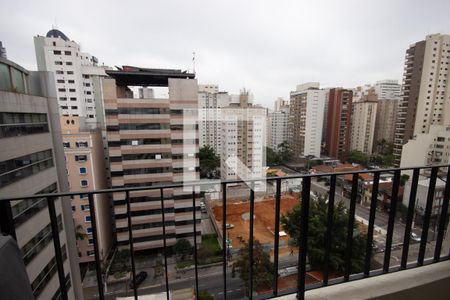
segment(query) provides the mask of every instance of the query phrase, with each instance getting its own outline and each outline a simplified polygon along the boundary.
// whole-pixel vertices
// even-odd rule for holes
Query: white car
[[[226,229],[230,229],[234,228],[234,224],[226,224]]]
[[[418,242],[422,241],[421,240],[421,237],[416,234],[412,232],[411,235],[410,234],[412,240]]]

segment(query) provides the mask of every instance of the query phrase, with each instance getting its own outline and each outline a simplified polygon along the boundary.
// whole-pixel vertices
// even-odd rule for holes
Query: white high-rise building
[[[52,29],[45,36],[38,36],[34,37],[35,48],[38,70],[41,71],[50,71],[54,73],[59,111],[61,116],[77,116],[86,118],[86,125],[90,127],[97,127],[97,123],[103,121],[103,112],[100,89],[100,81],[98,77],[106,76],[104,67],[97,66],[98,62],[97,58],[87,53],[81,52],[80,45],[75,42],[70,40],[65,34],[58,30]]]
[[[221,122],[222,118],[221,114],[222,112],[221,108],[226,107],[230,104],[231,99],[229,93],[219,91],[218,85],[199,85],[198,90],[199,125],[199,143],[200,147],[207,145],[209,145],[214,148],[217,153],[220,153],[221,149]]]
[[[396,124],[394,148],[394,153],[396,160],[396,165],[407,166],[402,156],[402,149],[409,140],[418,138],[420,135],[429,133],[432,125],[450,126],[450,88],[449,84],[450,78],[449,66],[450,60],[450,35],[434,34],[427,36],[425,40],[416,43],[410,46],[406,52],[405,63],[405,68],[403,82],[403,94],[399,106],[396,120]],[[419,157],[419,153],[417,153],[417,161],[422,161],[423,157]]]
[[[379,100],[390,99],[399,99],[401,96],[401,86],[398,82],[398,80],[381,80],[376,82],[374,86],[375,92],[377,95]]]
[[[291,92],[290,97],[289,132],[289,143],[296,158],[309,156],[320,157],[322,136],[322,132],[325,102],[327,91],[320,89],[319,83],[306,83],[298,86],[296,91]]]
[[[376,121],[377,111],[377,101],[370,101],[366,100],[366,101],[353,102],[352,108],[350,146],[350,150],[357,150],[367,154],[371,154],[373,150],[374,137]]]
[[[220,155],[221,159],[221,176],[223,180],[232,179],[241,179],[262,178],[264,174],[264,169],[266,164],[265,160],[264,149],[266,145],[266,125],[267,109],[260,106],[254,105],[248,102],[248,92],[244,91],[239,98],[239,104],[232,102],[229,106],[222,109],[222,123],[221,130],[222,142]]]
[[[268,147],[272,148],[273,150],[277,150],[279,145],[284,142],[288,140],[288,132],[289,110],[289,105],[285,105],[280,107],[278,111],[275,111],[268,114]]]

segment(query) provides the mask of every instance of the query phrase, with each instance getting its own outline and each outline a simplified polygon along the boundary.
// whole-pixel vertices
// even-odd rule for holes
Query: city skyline
[[[402,77],[404,53],[406,47],[430,33],[444,33],[450,24],[444,13],[450,8],[448,3],[441,1],[426,4],[431,9],[424,9],[424,4],[407,2],[390,3],[380,3],[376,6],[368,7],[362,3],[347,2],[354,9],[346,10],[347,5],[341,7],[333,3],[315,3],[299,5],[269,3],[241,3],[237,6],[203,2],[180,6],[178,2],[154,4],[147,6],[140,2],[128,10],[115,4],[93,3],[86,9],[85,5],[72,4],[52,10],[44,9],[49,3],[30,3],[26,5],[7,1],[2,6],[10,12],[1,20],[8,25],[14,20],[24,20],[22,26],[13,32],[1,25],[0,35],[11,59],[30,69],[36,69],[32,36],[43,35],[54,25],[82,46],[82,50],[98,56],[99,60],[112,67],[123,63],[151,67],[192,69],[192,52],[196,52],[196,70],[199,83],[217,83],[225,90],[235,93],[245,86],[255,95],[255,102],[269,108],[278,97],[289,98],[289,92],[293,86],[304,82],[317,81],[324,87],[339,87],[350,88],[383,79],[395,79],[400,81]],[[377,22],[365,22],[369,15],[378,16]],[[410,22],[420,16],[421,23]],[[215,17],[214,11],[221,11],[220,17]],[[408,4],[408,14],[404,14],[403,9]],[[174,25],[183,23],[183,28]],[[318,13],[307,14],[307,10]],[[138,5],[144,9],[137,10]]]

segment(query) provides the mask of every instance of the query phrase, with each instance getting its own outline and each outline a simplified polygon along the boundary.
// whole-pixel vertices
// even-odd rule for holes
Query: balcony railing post
[[[198,266],[197,247],[197,238],[196,215],[197,209],[196,202],[195,187],[194,185],[192,194],[193,204],[193,221],[194,241],[194,251],[195,271],[195,283],[196,299],[198,299],[199,295],[198,275]]]
[[[10,201],[6,200],[7,201],[0,201],[0,232],[4,233],[4,234],[12,236],[16,241],[17,239],[15,229],[14,222],[12,214],[11,205]]]
[[[364,272],[364,277],[368,277],[370,273],[371,260],[372,248],[373,238],[373,234],[375,222],[375,217],[377,205],[378,193],[379,186],[380,172],[374,172],[374,178],[372,188],[371,201],[370,208],[369,221],[367,237],[365,257]]]
[[[222,183],[222,214],[223,212],[222,219],[223,217],[222,224],[222,236],[223,258],[223,287],[224,299],[228,298],[227,297],[227,281],[226,277],[227,271],[226,273],[227,263],[227,254],[226,233],[226,196],[227,198],[226,191],[227,185],[226,183]]]
[[[169,289],[168,273],[167,252],[166,230],[165,225],[165,221],[164,200],[164,188],[161,188],[160,191],[161,208],[162,212],[161,211],[162,216],[163,230],[163,252],[164,256],[165,276],[166,296],[167,300],[171,299],[170,298]]]
[[[333,216],[334,212],[335,192],[336,184],[336,175],[331,175],[330,182],[330,189],[328,201],[327,224],[327,229],[325,239],[325,246],[324,269],[324,277],[323,281],[324,285],[328,285],[329,273],[329,269],[330,253],[332,241]]]
[[[64,263],[62,256],[60,239],[59,236],[59,229],[56,212],[55,205],[55,197],[47,197],[48,212],[49,212],[53,240],[55,255],[56,262],[61,295],[62,299],[67,300],[68,298],[65,278],[64,267],[63,265]]]
[[[306,268],[307,248],[307,242],[309,210],[311,177],[306,177],[302,179],[301,207],[300,235],[299,255],[298,262],[297,298],[303,300],[305,295]]]
[[[409,248],[410,237],[412,224],[414,216],[415,205],[417,189],[420,170],[421,169],[417,168],[413,170],[413,175],[411,185],[410,196],[408,204],[407,218],[406,220],[404,237],[403,241],[403,245],[401,263],[401,268],[402,270],[406,269],[408,256]]]
[[[99,299],[103,300],[104,298],[104,293],[102,275],[102,270],[101,265],[99,248],[98,241],[98,235],[96,218],[96,214],[94,201],[92,192],[88,194],[89,206],[89,210],[91,218],[91,222],[92,230],[94,245],[95,265],[96,269],[97,284],[99,295]]]
[[[418,258],[418,264],[419,266],[423,265],[425,255],[427,239],[428,239],[428,234],[429,226],[431,215],[434,199],[435,189],[438,170],[438,167],[433,167],[431,171],[431,176],[429,181],[429,185],[426,204],[425,211],[422,228],[422,232],[420,244]]]
[[[387,273],[389,271],[392,242],[393,234],[397,204],[399,187],[400,183],[400,170],[396,170],[394,176],[390,205],[389,212],[388,229],[387,227],[386,243],[384,260],[383,269],[383,273]]]
[[[442,245],[443,240],[444,236],[446,221],[448,217],[448,212],[450,193],[450,167],[448,168],[447,169],[447,175],[443,201],[441,212],[439,220],[438,231],[437,239],[435,248],[434,261],[435,262],[439,261],[441,253]]]
[[[351,271],[351,264],[353,244],[353,238],[355,214],[357,194],[358,192],[358,188],[359,174],[355,173],[352,177],[352,186],[350,202],[350,206],[348,218],[347,235],[346,248],[345,263],[345,267],[344,280],[347,281],[349,280]]]
[[[134,250],[133,233],[132,226],[131,213],[131,209],[129,191],[126,191],[126,195],[127,217],[127,221],[129,238],[130,248],[130,257],[131,261],[132,275],[133,291],[135,300],[139,299],[138,298],[136,282],[136,276],[135,263]]]
[[[253,233],[254,227],[254,182],[251,183],[250,192],[250,214],[249,235],[249,282],[249,299],[251,300],[253,297],[253,261],[254,263],[253,256],[253,241],[254,237]]]
[[[279,253],[279,233],[280,213],[281,191],[281,183],[282,183],[280,178],[276,178],[276,190],[275,217],[275,230],[274,253],[274,268],[275,272],[274,277],[274,282],[273,293],[276,298],[278,295],[278,279],[279,275],[278,275]]]

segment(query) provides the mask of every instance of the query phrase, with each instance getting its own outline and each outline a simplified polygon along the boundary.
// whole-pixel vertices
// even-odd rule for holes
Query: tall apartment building
[[[380,100],[389,99],[399,99],[401,96],[401,86],[398,82],[398,80],[391,80],[385,79],[387,80],[381,80],[376,82],[374,86],[375,92],[378,96],[379,101]]]
[[[449,103],[450,95],[448,83],[450,79],[449,65],[450,59],[450,35],[434,34],[427,36],[425,40],[416,43],[410,46],[406,52],[404,73],[403,78],[403,91],[397,115],[394,148],[395,161],[396,165],[400,165],[403,145],[420,134],[428,134],[431,125],[450,125],[450,107]]]
[[[326,96],[326,91],[321,89],[319,83],[306,83],[297,86],[296,90],[290,93],[289,134],[288,140],[293,152],[294,159],[308,156],[320,157],[321,147],[324,108]]]
[[[350,150],[357,150],[367,154],[372,154],[374,143],[374,136],[376,124],[377,110],[377,96],[371,89],[366,96],[365,94],[360,101],[352,103],[351,127],[350,146]]]
[[[223,180],[232,179],[241,179],[262,178],[264,174],[265,161],[264,148],[266,145],[266,118],[267,112],[265,108],[249,103],[249,93],[244,90],[239,97],[239,103],[231,103],[229,106],[222,109],[222,149],[220,153],[221,161],[221,176]]]
[[[377,108],[377,115],[376,120],[374,141],[375,143],[384,139],[389,143],[392,144],[394,143],[395,127],[398,107],[399,103],[399,99],[384,99],[378,101]]]
[[[7,48],[3,47],[2,41],[0,41],[0,58],[7,59],[7,56],[6,49]]]
[[[328,91],[328,96],[327,124],[327,129],[325,143],[325,152],[331,157],[342,159],[344,158],[350,147],[350,131],[352,107],[352,96],[353,94],[351,90],[339,88],[333,88]]]
[[[280,97],[275,101],[274,106],[274,112],[280,111],[281,109],[287,107],[285,106],[289,106],[289,102],[288,100],[284,100],[284,99]]]
[[[231,99],[227,92],[219,91],[218,85],[199,85],[198,88],[199,128],[199,135],[200,147],[208,145],[215,149],[216,153],[220,153],[221,149],[221,115],[222,111],[221,108],[226,107],[230,104]]]
[[[275,111],[268,114],[267,125],[267,130],[268,132],[267,137],[268,146],[274,150],[278,150],[278,145],[288,140],[288,134],[289,112],[289,105],[285,105],[280,107],[278,111]]]
[[[108,188],[101,130],[86,128],[83,118],[77,117],[60,117],[66,167],[69,183],[70,191],[95,190],[100,190]],[[90,262],[95,260],[94,254],[93,237],[89,203],[87,195],[75,196],[71,200],[73,219],[78,238],[77,240],[78,252],[80,259],[80,263]],[[94,194],[94,200],[98,237],[99,256],[102,261],[107,256],[112,245],[112,205],[108,194]]]
[[[97,127],[99,122],[103,122],[103,111],[100,88],[100,82],[99,78],[106,76],[104,67],[99,67],[97,58],[87,53],[81,52],[80,46],[75,42],[70,40],[65,34],[58,30],[52,29],[45,36],[38,36],[34,37],[34,41],[38,70],[41,71],[52,71],[55,75],[55,82],[57,90],[57,97],[60,115],[65,116],[77,116],[86,118],[86,124],[91,127]]]
[[[49,193],[67,190],[67,179],[64,166],[56,163],[64,160],[53,75],[48,72],[30,72],[8,60],[0,57],[0,193],[3,197]],[[13,218],[17,243],[22,252],[23,258],[33,294],[36,299],[55,299],[60,295],[59,284],[50,220],[46,198],[11,202],[11,214]],[[79,298],[81,289],[80,275],[77,263],[77,258],[71,213],[70,202],[56,198],[55,204],[60,233],[61,250],[64,263],[69,299]]]
[[[111,78],[102,80],[102,87],[104,99],[112,183],[113,187],[128,187],[147,186],[199,180],[198,107],[198,87],[195,75],[180,70],[150,69],[125,66],[118,70],[110,70],[106,72]],[[158,248],[163,247],[162,222],[160,190],[130,192],[131,212],[134,249],[139,250]],[[193,244],[193,223],[192,190],[186,191],[182,188],[164,189],[164,209],[167,246],[174,245],[177,238],[186,238]],[[129,241],[125,193],[114,193],[113,197],[118,246],[127,245]],[[152,87],[150,86],[168,87],[168,98],[133,98],[132,87]],[[200,196],[196,204],[197,218],[197,235],[201,235],[200,208]]]

